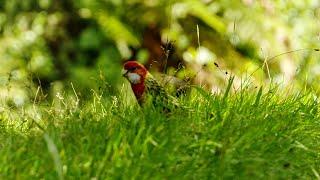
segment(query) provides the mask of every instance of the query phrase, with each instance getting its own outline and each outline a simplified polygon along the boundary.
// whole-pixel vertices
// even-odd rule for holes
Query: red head
[[[132,89],[140,105],[142,103],[143,99],[143,95],[145,92],[145,87],[146,87],[144,82],[146,77],[148,73],[147,69],[141,64],[135,61],[128,61],[124,64],[122,72],[123,76],[127,78],[131,84]]]
[[[124,64],[123,68],[123,72],[122,72],[124,77],[125,77],[129,80],[131,84],[138,84],[143,83],[145,78],[147,74],[147,69],[141,64],[135,61],[128,61]]]

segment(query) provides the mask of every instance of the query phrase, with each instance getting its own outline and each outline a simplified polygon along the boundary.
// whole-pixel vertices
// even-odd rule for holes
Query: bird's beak
[[[127,77],[128,70],[122,69],[122,75],[123,77]]]

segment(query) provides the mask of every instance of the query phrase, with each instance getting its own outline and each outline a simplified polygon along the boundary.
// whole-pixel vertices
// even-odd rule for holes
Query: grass
[[[274,87],[251,89],[247,87],[236,92],[230,85],[226,92],[219,94],[211,94],[199,88],[195,88],[191,96],[180,98],[181,103],[194,109],[190,113],[178,108],[169,114],[164,114],[155,107],[150,106],[142,109],[132,100],[132,94],[124,90],[117,95],[113,96],[93,91],[91,98],[85,101],[80,98],[80,105],[74,96],[62,97],[47,105],[41,105],[19,108],[10,112],[5,110],[0,113],[0,179],[88,179],[92,178],[103,179],[233,179],[314,179],[319,178],[320,168],[320,136],[319,103],[310,92],[292,94],[283,92]]]

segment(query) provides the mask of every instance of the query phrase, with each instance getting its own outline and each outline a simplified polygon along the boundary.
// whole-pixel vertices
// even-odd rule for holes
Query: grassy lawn
[[[235,90],[231,93],[226,92],[212,94],[198,88],[194,89],[191,96],[179,98],[180,103],[190,107],[192,111],[180,109],[176,109],[168,114],[164,114],[156,107],[149,106],[142,109],[132,100],[132,94],[124,90],[117,95],[112,96],[105,93],[93,92],[91,98],[84,100],[80,99],[78,105],[75,96],[63,97],[45,105],[32,105],[28,107],[2,110],[0,116],[0,179],[88,179],[92,178],[101,179],[212,179],[319,179],[320,167],[320,121],[318,108],[319,104],[317,99],[309,92],[305,92],[293,94],[270,87],[260,88],[244,88],[240,90]]]

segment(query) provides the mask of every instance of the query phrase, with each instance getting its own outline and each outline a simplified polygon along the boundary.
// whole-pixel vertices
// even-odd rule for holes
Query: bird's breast
[[[138,101],[143,98],[143,96],[145,92],[145,87],[144,83],[141,83],[137,84],[132,84],[131,86],[135,96],[136,96],[136,97]]]

